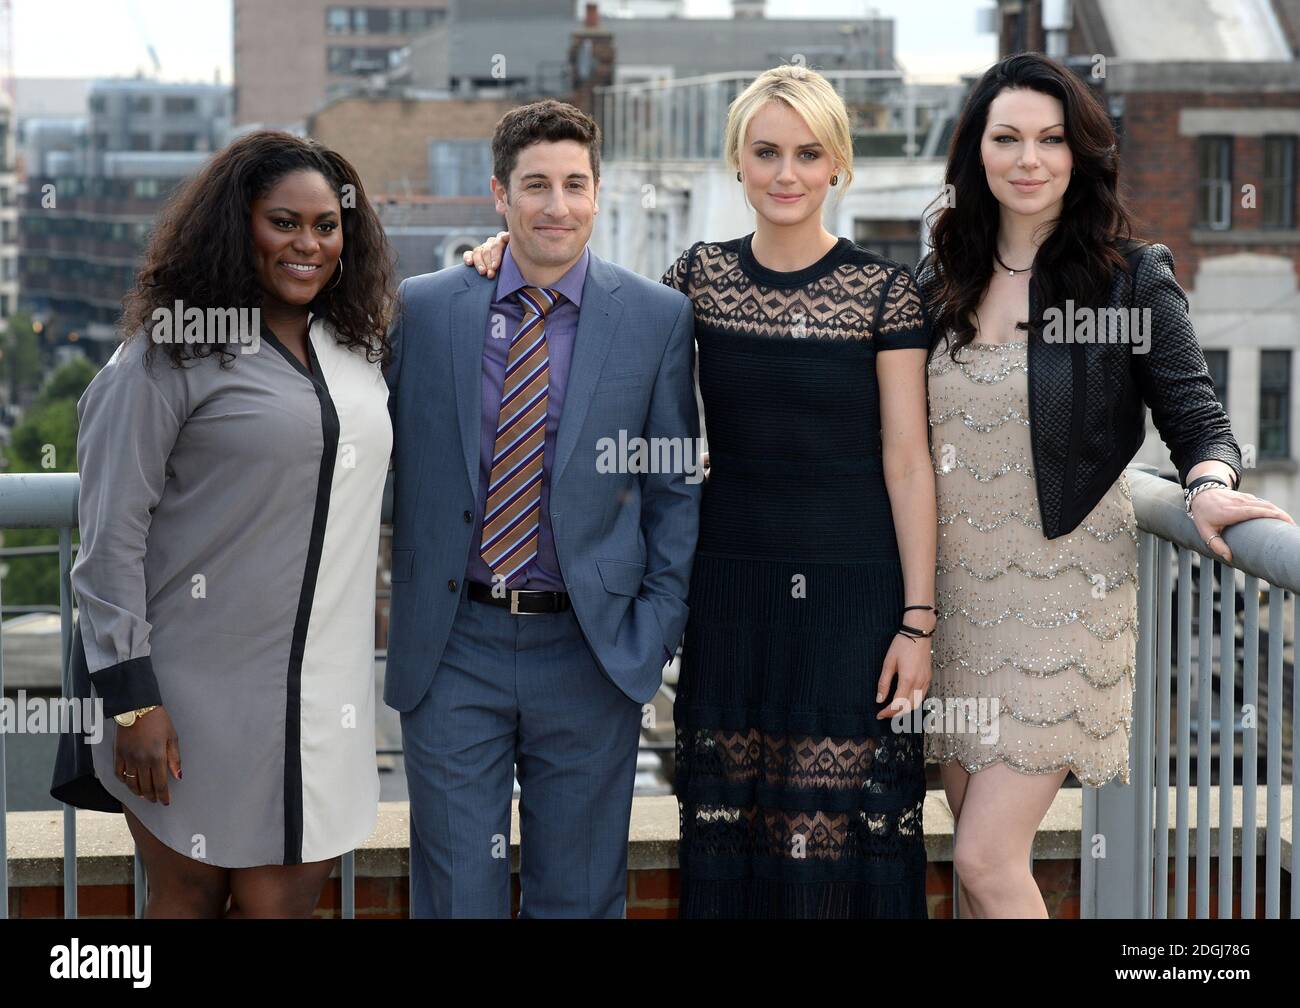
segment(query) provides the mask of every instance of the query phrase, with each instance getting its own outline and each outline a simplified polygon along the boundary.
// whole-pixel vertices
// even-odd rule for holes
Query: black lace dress
[[[819,262],[794,273],[775,273],[754,261],[747,238],[696,245],[681,255],[663,279],[694,302],[699,374],[710,452],[676,704],[676,791],[680,807],[681,917],[926,917],[922,808],[925,791],[922,735],[894,731],[888,719],[877,720],[876,686],[885,655],[900,624],[904,583],[882,468],[875,354],[890,348],[927,348],[929,331],[911,272],[842,238]]]

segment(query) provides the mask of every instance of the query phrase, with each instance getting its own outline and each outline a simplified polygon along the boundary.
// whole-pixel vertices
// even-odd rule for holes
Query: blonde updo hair
[[[729,106],[724,139],[724,153],[732,170],[739,170],[741,149],[752,117],[769,101],[782,101],[802,117],[817,140],[839,166],[841,190],[853,181],[852,148],[848,113],[843,100],[824,76],[804,66],[784,65],[764,71]]]

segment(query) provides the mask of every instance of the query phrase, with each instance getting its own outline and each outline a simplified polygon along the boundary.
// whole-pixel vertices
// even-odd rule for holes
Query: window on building
[[[160,150],[167,151],[198,151],[198,135],[193,133],[167,133],[162,136],[160,143]]]
[[[154,108],[152,96],[146,95],[136,95],[129,98],[128,106],[130,113],[147,114],[152,113]]]
[[[1291,350],[1262,350],[1260,359],[1259,438],[1258,458],[1290,458],[1289,433],[1291,370]]]
[[[431,140],[429,153],[430,175],[430,194],[436,196],[485,196],[489,194],[487,179],[492,175],[492,163],[490,141],[486,139],[462,140]]]
[[[398,50],[394,48],[370,47],[371,48],[332,46],[327,49],[327,66],[329,73],[337,75],[365,75],[385,71],[392,64],[393,56]]]
[[[854,241],[877,253],[910,267],[914,266],[920,257],[920,220],[858,219],[854,221]]]
[[[1198,141],[1198,226],[1214,230],[1228,230],[1231,226],[1232,186],[1231,182],[1232,138],[1228,136],[1201,136]]]
[[[128,149],[132,151],[147,151],[152,150],[152,139],[149,133],[135,133],[130,136]]]
[[[327,34],[342,35],[350,33],[350,12],[348,8],[332,7],[326,10],[326,28]]]
[[[104,95],[94,95],[89,100],[89,111],[93,114],[103,114],[106,110],[106,101]]]
[[[1296,144],[1296,136],[1265,136],[1264,141],[1264,174],[1260,197],[1261,223],[1264,228],[1291,229],[1295,224]]]
[[[441,22],[445,16],[445,11],[434,8],[370,7],[331,7],[326,9],[326,33],[332,35],[351,35],[382,34],[395,35],[420,33]]]
[[[170,115],[192,114],[197,111],[197,100],[193,97],[174,97],[164,98],[164,113]]]
[[[1209,374],[1213,383],[1216,396],[1226,413],[1228,409],[1227,391],[1228,387],[1228,350],[1206,350],[1204,353],[1208,367]]]

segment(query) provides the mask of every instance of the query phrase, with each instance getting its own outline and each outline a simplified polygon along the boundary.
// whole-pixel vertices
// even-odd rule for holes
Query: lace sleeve
[[[928,349],[930,344],[930,327],[919,288],[910,271],[900,265],[885,285],[876,314],[873,337],[878,351],[890,349]]]
[[[674,262],[662,276],[661,283],[674,288],[689,297],[689,286],[692,261],[699,243],[695,243],[689,248],[681,253]]]

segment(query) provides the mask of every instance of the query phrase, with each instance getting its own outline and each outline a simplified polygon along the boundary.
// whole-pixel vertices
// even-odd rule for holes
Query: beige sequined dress
[[[999,761],[1028,774],[1069,767],[1082,784],[1097,786],[1115,778],[1127,784],[1136,630],[1136,524],[1126,477],[1121,476],[1076,530],[1055,539],[1044,538],[1039,517],[1029,429],[1027,343],[975,344],[961,350],[956,364],[942,345],[929,364],[930,420],[940,526],[936,591],[939,619],[935,635],[931,709],[926,713],[926,761],[958,761],[971,773]]]

